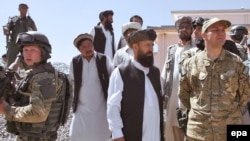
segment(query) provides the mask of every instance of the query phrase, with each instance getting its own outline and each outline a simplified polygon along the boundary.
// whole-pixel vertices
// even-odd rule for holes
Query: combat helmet
[[[192,21],[192,25],[194,28],[198,25],[202,26],[205,20],[203,20],[205,19],[201,17],[197,17]]]
[[[240,41],[243,39],[244,35],[248,35],[248,30],[245,26],[241,25],[235,25],[233,26],[232,26],[229,34],[231,38],[231,39],[235,40]]]
[[[24,46],[24,45],[28,45],[37,44],[42,50],[42,58],[43,56],[42,60],[48,61],[46,60],[52,57],[50,56],[51,52],[51,46],[47,37],[43,34],[39,32],[35,31],[29,31],[27,32],[23,32],[18,34],[16,42],[17,45],[19,45],[20,51],[22,55],[22,50]]]

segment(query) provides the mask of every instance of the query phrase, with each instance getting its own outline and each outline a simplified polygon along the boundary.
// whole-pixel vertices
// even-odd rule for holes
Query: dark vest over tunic
[[[72,61],[73,63],[74,82],[75,87],[74,91],[73,106],[73,111],[74,113],[77,109],[77,107],[80,91],[80,90],[82,82],[82,72],[84,65],[83,67],[82,59],[82,55],[77,55],[79,56],[74,57]],[[109,75],[107,70],[106,59],[107,59],[106,56],[100,53],[97,53],[96,58],[96,62],[98,74],[102,87],[104,93],[104,97],[107,101],[107,93],[109,81]]]
[[[105,50],[106,38],[101,27],[102,26],[95,26],[95,33],[94,40],[93,44],[94,44],[95,51],[102,53],[104,53]],[[115,51],[114,38],[114,34],[115,33],[111,32],[112,38],[112,53],[114,57]]]
[[[123,122],[124,127],[123,128],[123,133],[126,141],[141,141],[142,139],[143,117],[144,106],[145,92],[145,81],[144,72],[136,68],[132,63],[131,61],[126,65],[124,65],[118,66],[124,85],[122,96],[121,107],[121,115]],[[160,115],[160,132],[161,141],[165,140],[164,139],[163,134],[163,110],[162,99],[161,90],[160,77],[160,73],[159,69],[155,67],[151,67],[149,71],[148,76],[153,87],[157,95],[158,99]]]

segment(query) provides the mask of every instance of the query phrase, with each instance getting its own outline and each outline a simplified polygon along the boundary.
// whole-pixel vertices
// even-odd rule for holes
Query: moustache
[[[145,54],[147,55],[151,55],[152,57],[153,53],[154,52],[150,51]]]
[[[90,54],[94,52],[90,50],[85,52],[87,53],[85,54]]]

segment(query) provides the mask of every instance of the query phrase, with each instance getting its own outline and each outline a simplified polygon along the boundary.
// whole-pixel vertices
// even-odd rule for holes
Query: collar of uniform
[[[146,76],[149,72],[149,68],[147,67],[142,66],[138,61],[134,60],[134,58],[132,58],[132,62],[135,66],[136,68],[144,72],[144,73]]]
[[[224,60],[225,58],[226,53],[225,49],[222,49],[220,56],[219,55],[218,60]]]
[[[199,52],[199,57],[203,59],[204,60],[211,60],[208,56],[207,52],[205,51],[207,50],[203,50],[200,54]],[[225,56],[226,53],[224,49],[222,49],[220,56],[215,60],[224,60]]]

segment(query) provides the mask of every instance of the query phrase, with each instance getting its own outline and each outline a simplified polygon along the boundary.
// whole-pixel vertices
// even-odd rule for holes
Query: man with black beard
[[[165,63],[161,74],[162,80],[165,99],[166,113],[165,133],[166,141],[183,141],[185,133],[179,128],[179,125],[176,114],[176,109],[179,108],[184,108],[180,102],[179,97],[178,99],[179,83],[180,78],[179,69],[179,63],[183,52],[197,46],[195,44],[191,37],[193,32],[192,23],[192,18],[188,16],[183,16],[185,17],[180,17],[176,20],[175,25],[175,27],[178,33],[180,40],[177,44],[171,45],[168,47],[168,51]]]
[[[141,30],[135,31],[129,34],[128,41],[129,46],[133,49],[134,55],[132,59],[128,63],[119,65],[117,67],[112,73],[110,78],[110,82],[108,90],[107,111],[107,115],[108,119],[109,127],[112,133],[112,137],[113,141],[164,141],[163,132],[163,112],[162,97],[160,77],[160,73],[159,69],[154,66],[153,53],[153,43],[156,38],[156,34],[154,30],[150,29]]]
[[[99,16],[100,22],[95,27],[90,30],[90,34],[94,37],[94,42],[95,51],[102,53],[106,55],[112,60],[115,52],[115,42],[113,28],[112,24],[113,22],[113,16],[114,14],[112,10],[108,10],[100,12]]]

